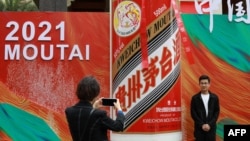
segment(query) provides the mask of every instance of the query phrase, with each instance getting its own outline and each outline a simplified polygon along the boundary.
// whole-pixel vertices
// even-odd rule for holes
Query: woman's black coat
[[[89,119],[89,117],[90,113],[93,108],[91,104],[85,101],[81,101],[75,105],[71,107],[66,108],[65,112],[70,131],[73,141],[107,141],[108,139],[107,131],[109,130],[116,131],[123,131],[123,126],[125,118],[124,114],[122,112],[118,112],[116,120],[111,119],[107,114],[107,112],[103,110],[97,109],[93,110],[92,114]]]

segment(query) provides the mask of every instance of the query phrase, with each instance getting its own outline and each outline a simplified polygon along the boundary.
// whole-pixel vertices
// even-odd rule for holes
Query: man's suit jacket
[[[219,99],[217,95],[213,93],[209,92],[210,95],[208,103],[208,116],[206,116],[205,105],[204,107],[203,101],[201,96],[201,92],[199,92],[192,97],[191,104],[191,114],[192,118],[194,121],[194,134],[196,138],[198,138],[203,135],[206,134],[206,136],[210,136],[211,138],[215,138],[216,126],[216,122],[218,118],[220,112]],[[204,132],[202,129],[202,125],[205,124],[209,124],[211,128],[209,132]]]
[[[89,118],[90,113],[93,108],[91,104],[92,103],[90,103],[86,101],[79,101],[78,103],[71,107],[66,108],[65,112],[71,134],[73,141],[107,141],[108,139],[107,132],[108,130],[117,131],[123,131],[123,125],[125,120],[125,116],[122,112],[118,112],[116,120],[111,119],[107,114],[107,112],[103,110],[97,109],[95,109],[90,117]]]

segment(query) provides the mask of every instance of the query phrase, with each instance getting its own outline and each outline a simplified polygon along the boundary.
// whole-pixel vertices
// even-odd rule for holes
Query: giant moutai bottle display
[[[181,139],[181,90],[180,67],[181,44],[180,35],[174,11],[171,5],[171,1],[161,0],[113,0],[111,9],[112,47],[112,97],[119,99],[126,118],[124,126],[124,132],[111,132],[111,141],[137,141],[143,138],[143,141],[162,140],[168,139],[172,141],[176,141]],[[115,111],[113,116],[115,119]]]

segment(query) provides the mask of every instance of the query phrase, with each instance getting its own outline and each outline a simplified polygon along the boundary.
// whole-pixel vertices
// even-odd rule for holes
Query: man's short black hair
[[[199,79],[199,84],[200,82],[200,81],[205,79],[208,80],[209,84],[210,82],[210,77],[207,75],[204,74],[200,76]]]

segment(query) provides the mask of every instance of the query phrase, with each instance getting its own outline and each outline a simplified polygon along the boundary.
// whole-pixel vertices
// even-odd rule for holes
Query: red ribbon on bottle
[[[145,0],[142,0],[142,4],[141,9],[142,7],[141,17],[141,21],[140,34],[141,38],[140,36],[141,44],[142,60],[142,66],[143,68],[147,68],[149,64],[148,63],[148,52],[147,37],[147,31],[146,33],[147,29],[146,16],[146,7]]]
[[[176,4],[176,0],[172,0],[171,2],[173,7],[175,11],[175,14],[177,19],[177,23],[180,30],[182,45],[183,43],[184,50],[186,54],[189,64],[194,64],[194,61],[193,56],[191,50],[191,43],[189,38],[185,30],[180,14],[179,10]]]

